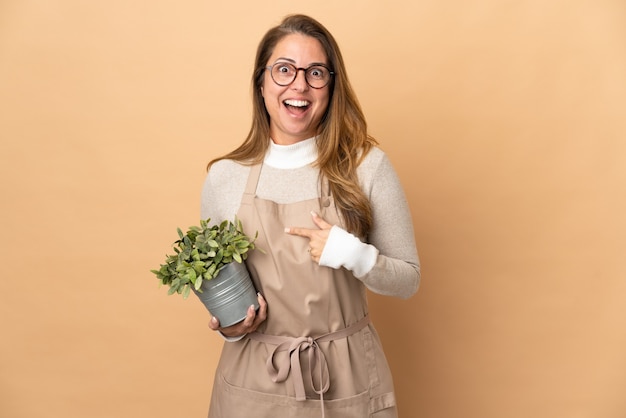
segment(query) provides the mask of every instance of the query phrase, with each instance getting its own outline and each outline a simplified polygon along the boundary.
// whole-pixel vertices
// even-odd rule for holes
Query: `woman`
[[[392,378],[377,334],[368,317],[366,290],[407,299],[416,292],[421,277],[409,209],[399,181],[386,156],[367,133],[365,119],[348,81],[342,56],[332,35],[318,22],[304,15],[292,15],[266,33],[258,48],[253,77],[253,123],[247,139],[236,150],[211,162],[202,195],[202,217],[217,220],[239,218],[248,234],[259,233],[257,244],[265,252],[253,251],[245,261],[259,293],[259,311],[250,306],[246,320],[227,328],[219,328],[219,318],[212,318],[209,327],[222,333],[226,340],[215,378],[209,417],[397,417]]]

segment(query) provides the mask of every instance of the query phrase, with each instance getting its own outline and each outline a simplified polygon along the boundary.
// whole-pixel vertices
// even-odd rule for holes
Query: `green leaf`
[[[187,279],[187,282],[192,281],[190,282],[195,282],[197,276],[196,271],[192,268],[188,268],[186,271],[186,273],[183,277]]]
[[[240,238],[236,244],[236,247],[242,249],[246,249],[249,247],[250,243],[249,241],[242,238]]]
[[[197,261],[198,261],[200,260],[200,256],[197,248],[192,250],[190,255],[192,260]]]
[[[195,261],[192,265],[196,273],[200,275],[205,269],[205,263],[202,261]]]
[[[214,261],[217,265],[218,264],[223,261],[222,260],[224,256],[224,252],[223,249],[219,249],[214,257]]]
[[[208,267],[207,272],[211,277],[211,278],[215,276],[214,275],[217,269],[217,265],[215,264],[213,264]]]

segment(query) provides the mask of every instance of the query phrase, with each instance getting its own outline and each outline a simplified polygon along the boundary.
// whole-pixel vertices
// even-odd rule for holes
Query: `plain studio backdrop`
[[[371,310],[394,373],[401,418],[623,418],[626,414],[626,9],[623,0],[469,0],[269,2],[171,1],[0,0],[0,170],[1,174],[0,417],[7,418],[189,418],[206,416],[216,362],[224,342],[207,328],[209,316],[197,300],[168,295],[149,271],[161,263],[176,237],[176,230],[199,222],[200,192],[207,162],[242,142],[250,124],[250,77],[256,45],[265,31],[291,12],[307,13],[323,22],[338,40],[372,132],[394,163],[410,202],[423,269],[423,283],[417,296],[405,301],[370,295]]]

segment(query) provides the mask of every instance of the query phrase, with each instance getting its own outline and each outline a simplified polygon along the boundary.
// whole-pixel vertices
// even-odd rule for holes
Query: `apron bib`
[[[341,226],[341,221],[326,181],[322,182],[321,198],[287,204],[281,204],[255,197],[262,165],[252,166],[237,217],[242,221],[246,234],[253,236],[258,231],[256,245],[264,251],[252,251],[245,262],[256,287],[268,303],[267,319],[256,332],[236,342],[225,342],[216,372],[209,418],[318,417],[334,418],[397,417],[391,374],[378,336],[368,317],[365,286],[347,270],[323,267],[312,261],[308,252],[308,239],[284,233],[284,228],[291,226],[317,228],[311,217],[311,211],[315,211],[330,224]]]

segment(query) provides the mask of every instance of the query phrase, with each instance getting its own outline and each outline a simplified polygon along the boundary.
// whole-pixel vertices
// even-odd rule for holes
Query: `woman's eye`
[[[279,66],[278,69],[279,72],[284,73],[289,73],[291,71],[289,67],[287,66]]]
[[[325,73],[324,69],[319,67],[316,67],[309,70],[309,75],[315,78],[322,78],[324,77]]]

